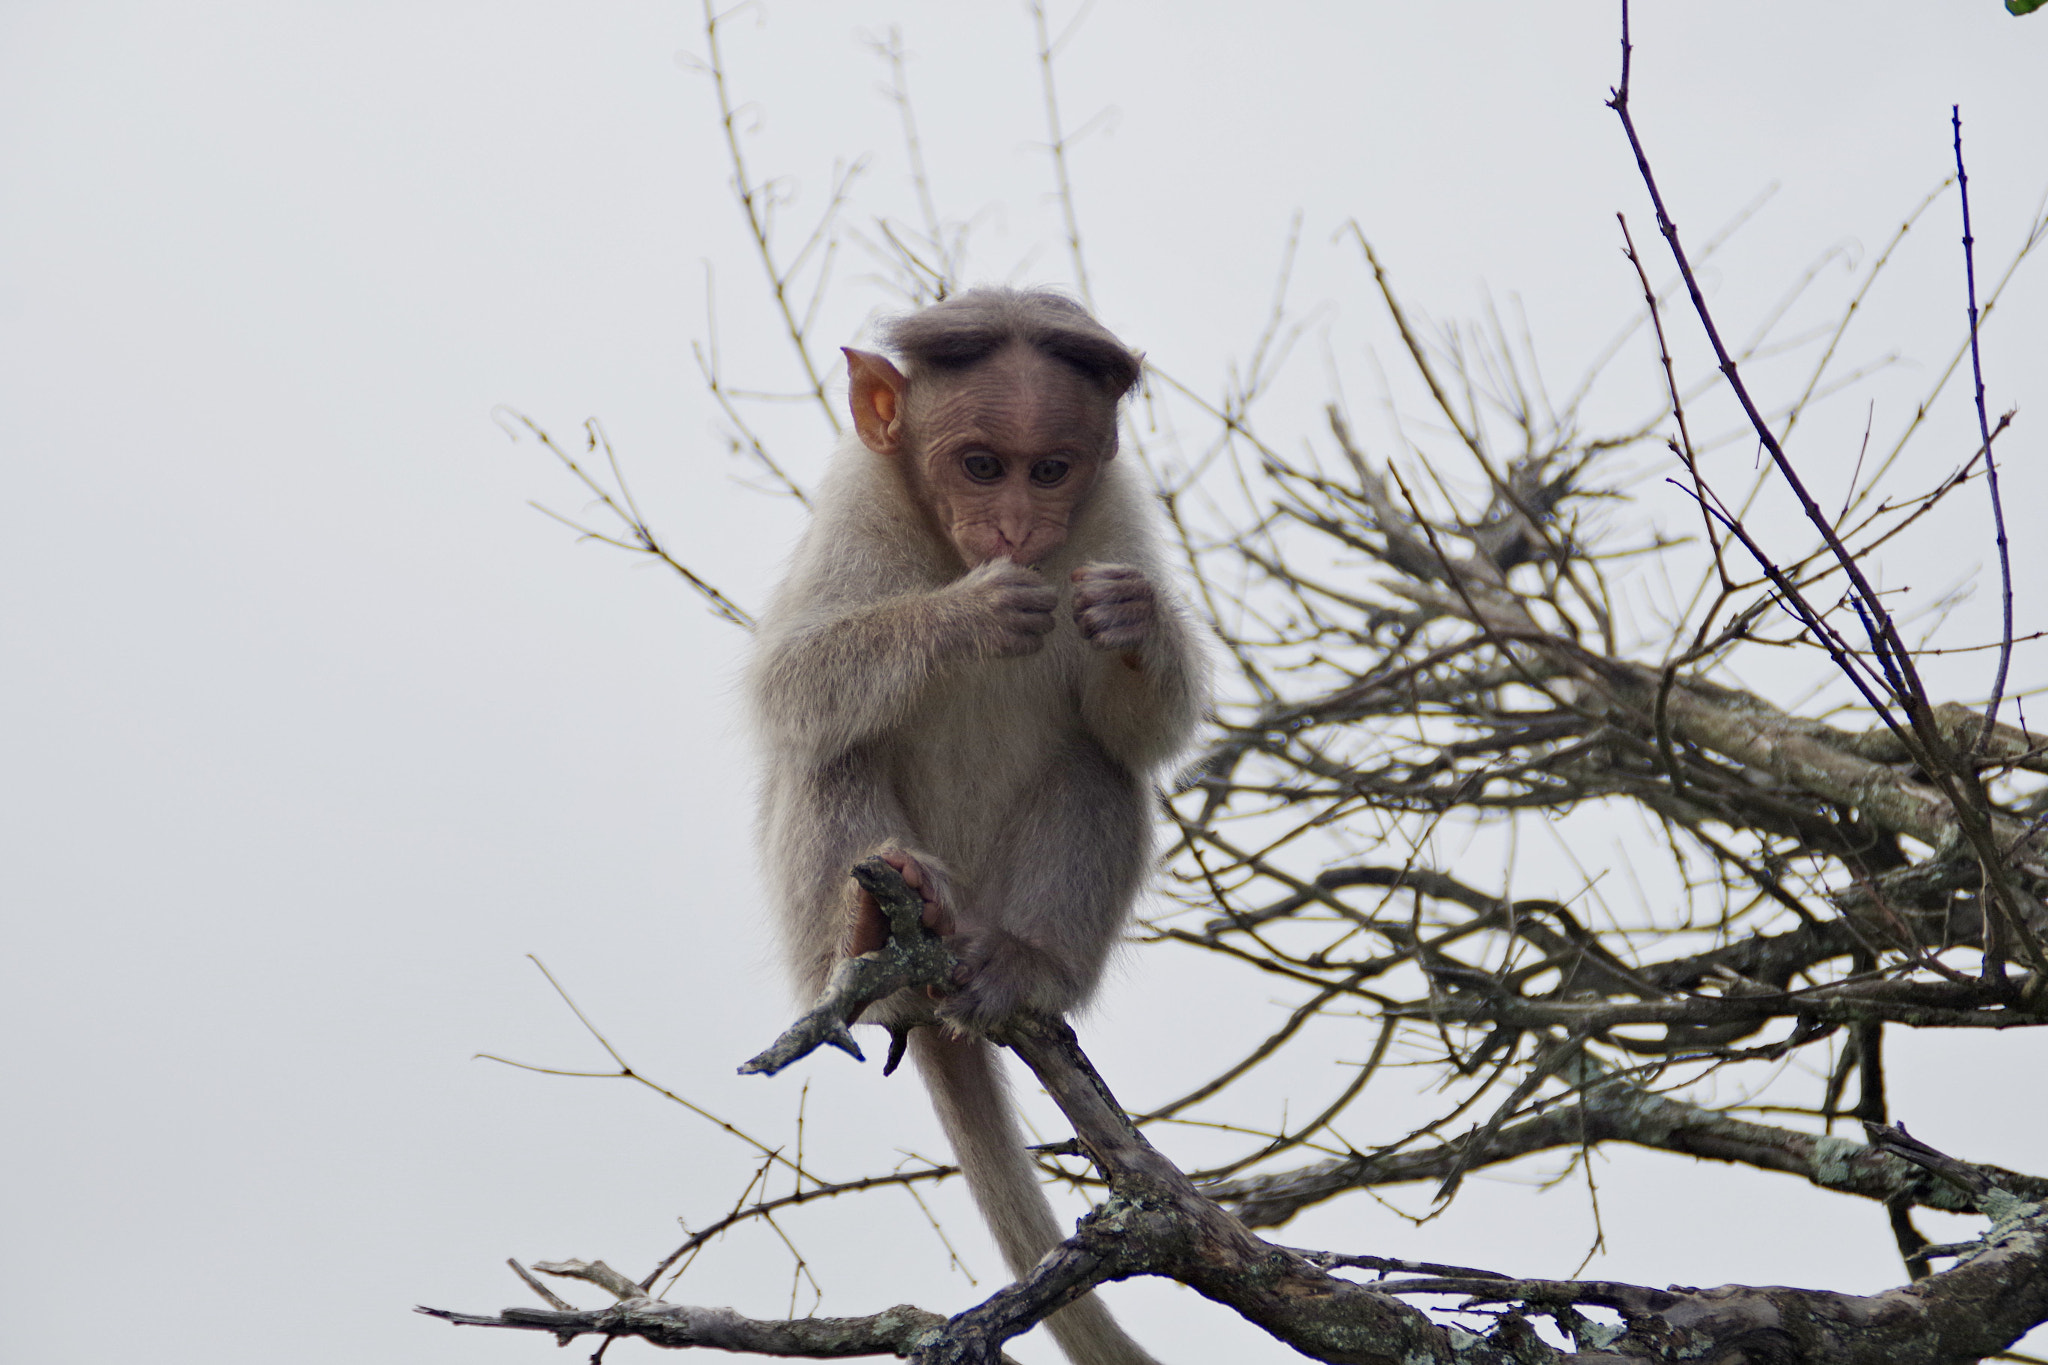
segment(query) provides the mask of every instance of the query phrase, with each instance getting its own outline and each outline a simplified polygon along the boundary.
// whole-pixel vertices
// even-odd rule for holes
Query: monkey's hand
[[[1152,634],[1158,611],[1157,591],[1141,569],[1123,565],[1093,563],[1072,570],[1074,619],[1083,637],[1095,647],[1107,651],[1129,651],[1142,645]]]
[[[1020,657],[1038,652],[1053,629],[1057,595],[1034,570],[1001,558],[983,564],[941,591],[956,608],[952,619],[957,628],[957,649],[968,657],[987,658]]]

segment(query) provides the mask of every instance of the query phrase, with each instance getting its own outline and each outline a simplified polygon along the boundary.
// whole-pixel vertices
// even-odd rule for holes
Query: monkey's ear
[[[842,347],[848,366],[851,414],[857,431],[864,444],[877,454],[894,457],[902,448],[903,410],[908,380],[896,367],[882,355]]]

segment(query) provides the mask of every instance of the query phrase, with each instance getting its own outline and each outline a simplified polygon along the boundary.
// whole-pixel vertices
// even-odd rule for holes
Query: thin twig
[[[2002,616],[2001,643],[1994,679],[1980,734],[1971,748],[1980,751],[1993,733],[2007,683],[2014,635],[2014,596],[2007,529],[2002,503],[1998,466],[1988,419],[1979,343],[1979,322],[1974,271],[1974,240],[1971,228],[1967,173],[1964,164],[1959,104],[1952,107],[1952,124],[1963,229],[1962,243],[1965,262],[1969,328],[1969,347],[1972,369],[1975,410],[1979,427],[1999,560]]]
[[[1094,303],[1082,245],[1074,196],[1068,170],[1067,151],[1071,141],[1064,128],[1057,97],[1054,62],[1058,50],[1072,36],[1093,2],[1083,5],[1056,41],[1049,36],[1046,9],[1043,0],[1029,0],[1028,7],[1033,21],[1049,140],[1048,145],[1055,175],[1056,193],[1062,213],[1076,288],[1082,302],[1093,311]]]
[[[722,13],[716,9],[715,0],[702,0],[707,57],[701,65],[712,81],[729,158],[733,171],[733,189],[747,219],[750,236],[769,283],[775,304],[807,382],[809,396],[824,414],[835,436],[844,429],[836,407],[830,400],[823,377],[811,352],[805,319],[797,312],[791,290],[794,266],[779,265],[773,245],[771,187],[760,185],[751,180],[740,135],[739,112],[732,101],[719,42],[719,26],[746,3]],[[811,239],[816,242],[834,218],[852,177],[861,170],[858,163],[844,171]]]
[[[492,414],[516,441],[517,433],[501,419],[508,417],[528,431],[627,528],[632,540],[623,540],[592,529],[537,503],[530,504],[538,511],[577,532],[580,537],[649,556],[669,566],[709,604],[715,616],[751,631],[754,623],[750,613],[676,559],[662,545],[637,508],[608,438],[595,418],[585,422],[587,452],[603,451],[618,490],[616,494],[597,480],[543,428],[520,411],[501,405]]]

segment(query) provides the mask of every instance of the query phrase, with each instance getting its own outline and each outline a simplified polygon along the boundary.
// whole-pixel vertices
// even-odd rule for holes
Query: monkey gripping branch
[[[1992,1224],[1977,1242],[1937,1249],[1958,1264],[1911,1285],[1869,1297],[1780,1287],[1654,1288],[1610,1282],[1524,1280],[1492,1271],[1282,1246],[1259,1238],[1155,1149],[1121,1109],[1063,1021],[1026,1013],[991,1035],[1025,1061],[1072,1124],[1078,1143],[1107,1185],[1109,1195],[1029,1275],[949,1319],[905,1304],[864,1317],[755,1320],[726,1309],[668,1303],[601,1262],[542,1262],[535,1270],[599,1286],[616,1300],[602,1309],[576,1310],[514,1264],[551,1306],[482,1316],[424,1307],[417,1311],[457,1324],[547,1332],[564,1345],[582,1336],[639,1338],[657,1346],[811,1358],[891,1354],[926,1365],[993,1365],[1006,1343],[1100,1283],[1143,1275],[1170,1277],[1240,1314],[1308,1357],[1342,1365],[1438,1362],[1477,1365],[1612,1365],[1648,1361],[1948,1363],[1993,1353],[2048,1313],[2048,1208],[2014,1195],[1982,1168],[1952,1160],[1894,1129],[1877,1128],[1867,1160],[1890,1165],[1895,1179],[1922,1168],[1960,1191]],[[880,904],[891,930],[885,945],[841,966],[815,1007],[742,1070],[770,1075],[826,1043],[845,1047],[842,1021],[904,986],[940,986],[951,980],[951,954],[920,920],[924,902],[891,865],[874,858],[855,871]],[[1485,1334],[1438,1324],[1402,1300],[1402,1295],[1461,1297],[1466,1304],[1508,1307]],[[1551,1346],[1530,1323],[1549,1318],[1576,1349]],[[1613,1310],[1619,1325],[1587,1318],[1586,1306]],[[1379,1277],[1361,1284],[1333,1272],[1369,1270]]]

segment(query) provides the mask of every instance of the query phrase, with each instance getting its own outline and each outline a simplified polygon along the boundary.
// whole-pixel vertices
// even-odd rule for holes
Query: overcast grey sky
[[[711,619],[671,576],[574,538],[523,504],[581,505],[549,459],[491,421],[509,403],[565,436],[599,416],[678,553],[744,602],[758,602],[798,524],[796,507],[746,488],[691,361],[716,287],[722,363],[743,383],[791,383],[731,197],[691,5],[10,3],[0,4],[0,359],[6,439],[0,993],[7,1120],[0,1128],[0,1358],[18,1362],[511,1361],[554,1351],[551,1341],[455,1330],[410,1314],[413,1302],[487,1311],[525,1298],[502,1260],[601,1256],[634,1275],[740,1194],[748,1153],[705,1122],[624,1083],[545,1078],[470,1059],[481,1050],[572,1069],[605,1062],[524,956],[541,956],[638,1068],[770,1142],[791,1141],[802,1081],[734,1077],[787,1012],[752,912],[745,765],[730,687],[743,634]],[[1563,388],[1638,304],[1612,221],[1624,209],[1647,244],[1650,217],[1605,97],[1617,71],[1613,4],[1099,2],[1061,61],[1069,121],[1109,112],[1073,158],[1096,298],[1106,319],[1166,370],[1207,387],[1261,326],[1291,216],[1305,222],[1294,302],[1318,322],[1286,380],[1307,432],[1330,391],[1372,409],[1369,278],[1338,227],[1357,218],[1414,302],[1443,318],[1516,294]],[[1862,260],[1950,169],[1948,106],[1963,104],[1982,261],[2002,269],[2048,181],[2048,19],[2012,20],[1994,0],[1828,4],[1642,5],[1637,110],[1680,225],[1702,235],[1779,186],[1709,274],[1738,334],[1830,247]],[[874,154],[854,219],[909,211],[895,117],[862,34],[899,24],[943,211],[975,221],[973,277],[1064,282],[1027,17],[1009,2],[772,0],[726,35],[760,173],[790,177],[797,219],[815,210],[835,159]],[[1901,1278],[1882,1218],[1785,1181],[1617,1151],[1600,1166],[1608,1250],[1591,1273],[1654,1282],[1791,1281],[1870,1290]],[[1088,1020],[1091,1050],[1134,1106],[1164,1095],[1259,1029],[1271,989],[1164,950],[1135,955],[1116,999]],[[1582,1191],[1535,1195],[1532,1172],[1469,1184],[1450,1215],[1418,1229],[1363,1198],[1313,1212],[1287,1240],[1568,1275],[1592,1233]],[[792,1219],[833,1311],[965,1304],[997,1270],[957,1190],[932,1198],[982,1285],[971,1288],[904,1197]],[[1902,353],[1901,381],[1860,390],[1795,453],[1842,484],[1867,410],[1895,424],[1963,334],[1953,196],[1909,240],[1854,340],[1859,358]],[[1964,1054],[1900,1042],[1894,1104],[1937,1145],[2025,1169],[2048,1169],[2042,1101],[1991,1081],[1995,1062],[2044,1058],[2038,1041],[1973,1037]],[[2048,371],[2048,260],[2018,281],[1984,339],[1994,410],[2024,405],[2004,451],[2021,552],[2021,630],[2048,627],[2038,382]],[[920,1094],[831,1055],[811,1065],[806,1147],[842,1176],[941,1148]],[[1168,1285],[1117,1290],[1135,1333],[1171,1361],[1280,1360],[1290,1353]],[[771,1315],[788,1310],[788,1252],[753,1233],[714,1249],[677,1295]],[[1887,581],[1952,588],[1989,558],[1980,507],[1886,561]],[[822,331],[849,341],[885,299],[851,257]],[[800,410],[769,423],[807,479],[827,444]],[[1923,447],[1932,470],[1972,444],[1958,392]],[[1634,352],[1614,410],[1654,406],[1652,357]],[[2016,665],[2024,688],[2048,681],[2038,647]],[[1835,259],[1816,287],[1838,301],[1849,275]],[[1982,637],[1983,593],[1952,624]]]

